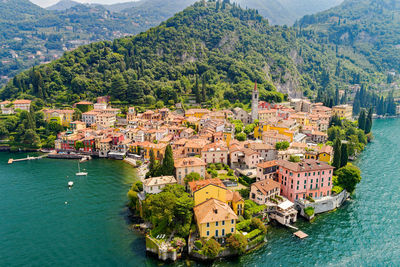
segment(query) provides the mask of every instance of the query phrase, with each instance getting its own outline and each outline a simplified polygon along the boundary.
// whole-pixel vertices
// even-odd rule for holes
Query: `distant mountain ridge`
[[[55,4],[46,8],[48,10],[62,11],[73,7],[80,4],[80,3],[75,1],[69,0],[61,0]]]
[[[323,11],[338,5],[344,1],[342,0],[237,0],[235,1],[243,7],[247,7],[257,9],[261,15],[269,20],[271,24],[286,25],[291,26],[297,20],[308,14],[313,14],[318,12]]]

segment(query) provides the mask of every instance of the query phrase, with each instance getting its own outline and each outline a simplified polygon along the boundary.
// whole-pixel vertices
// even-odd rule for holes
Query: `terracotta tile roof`
[[[194,148],[202,148],[209,143],[210,143],[207,139],[203,139],[199,138],[200,139],[191,139],[189,140],[185,143],[185,147]]]
[[[277,160],[278,165],[295,172],[312,171],[317,170],[321,170],[334,169],[334,167],[329,165],[326,163],[311,159],[305,159],[300,162],[296,163],[287,161],[285,160]]]
[[[75,104],[76,105],[92,105],[93,103],[89,101],[81,101]]]
[[[264,179],[266,180],[259,181],[252,184],[251,183],[251,187],[255,186],[257,189],[265,195],[270,191],[277,188],[279,193],[280,185],[280,183],[275,181],[271,179]]]
[[[248,147],[254,150],[266,150],[275,149],[272,145],[263,143],[255,142],[248,142]]]
[[[207,179],[196,181],[192,181],[188,183],[191,192],[192,192],[196,191],[206,186],[211,184],[225,188],[226,188],[222,181],[220,179],[216,178],[211,178],[213,179]]]
[[[208,152],[223,151],[227,152],[229,150],[224,142],[218,142],[216,143],[212,143],[208,144],[203,147],[202,152]]]
[[[214,199],[210,199],[194,207],[194,212],[197,224],[203,224],[209,222],[213,222],[231,220],[233,219],[236,220],[238,219],[237,215],[234,212],[229,206],[229,205],[221,201]]]
[[[206,163],[202,159],[195,157],[187,157],[189,158],[176,159],[174,164],[175,168],[187,167],[202,166],[206,166]]]
[[[21,99],[13,101],[13,104],[29,104],[33,101],[30,100]]]
[[[243,200],[243,199],[239,192],[235,191],[233,191],[227,190],[226,197],[226,201],[230,201],[234,203],[238,202],[242,200]]]
[[[262,168],[268,168],[273,166],[277,166],[277,161],[275,160],[271,160],[273,161],[268,161],[257,164],[257,167]]]

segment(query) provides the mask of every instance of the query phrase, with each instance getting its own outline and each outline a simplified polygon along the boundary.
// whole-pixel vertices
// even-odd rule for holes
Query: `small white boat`
[[[76,173],[76,176],[87,176],[88,173],[86,172],[81,172],[80,167],[79,160],[78,162],[78,173]]]
[[[74,183],[72,182],[74,181],[69,181],[68,183],[68,187],[72,187]]]

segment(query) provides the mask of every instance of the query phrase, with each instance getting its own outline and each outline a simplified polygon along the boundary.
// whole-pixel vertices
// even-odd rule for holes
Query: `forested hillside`
[[[400,1],[396,0],[347,0],[339,6],[315,15],[306,16],[296,24],[305,31],[309,30],[318,34],[321,39],[328,41],[338,46],[338,50],[348,51],[348,53],[362,54],[368,62],[378,70],[384,72],[390,70],[400,71]]]
[[[172,16],[195,2],[197,0],[143,0],[110,5],[88,4],[84,5],[71,0],[62,0],[58,3],[46,9],[41,8],[26,0],[0,0],[0,87],[16,74],[32,66],[45,63],[60,57],[65,51],[74,49],[80,45],[86,44],[97,41],[110,40],[124,36],[136,34],[158,25]],[[265,0],[245,0],[249,3],[242,3],[243,7],[251,7],[260,9],[262,15],[268,18],[273,23],[289,18],[293,20],[300,17],[305,10],[320,11],[324,6],[328,7],[335,2],[340,0],[325,0],[314,4],[315,0],[307,0],[299,6],[295,0],[269,0],[265,4]],[[293,6],[296,11],[293,15]]]
[[[247,7],[257,9],[263,17],[268,19],[271,24],[286,25],[293,25],[296,20],[302,18],[304,15],[317,13],[318,12],[323,11],[338,5],[344,1],[342,0],[237,0],[235,1],[243,7]]]
[[[316,43],[312,34],[298,38],[298,32],[290,28],[270,25],[254,10],[238,8],[235,4],[202,1],[193,5],[160,25],[134,37],[118,39],[113,42],[100,42],[86,45],[66,54],[60,59],[49,64],[40,66],[16,76],[0,93],[2,99],[14,98],[23,94],[41,98],[48,102],[70,103],[82,99],[90,99],[99,95],[109,94],[116,100],[138,104],[160,100],[172,104],[180,101],[180,97],[190,93],[196,95],[198,102],[208,101],[211,106],[225,98],[233,102],[239,100],[244,102],[249,101],[254,80],[258,82],[261,93],[261,99],[280,101],[284,96],[275,90],[292,93],[296,90],[302,91],[307,95],[317,95],[321,98],[332,98],[337,87],[354,82],[354,76],[373,79],[373,75],[357,67],[357,62],[336,56],[335,45]]]

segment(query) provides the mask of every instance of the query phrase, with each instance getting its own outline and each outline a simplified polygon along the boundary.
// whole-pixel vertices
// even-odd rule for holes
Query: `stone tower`
[[[251,118],[253,124],[255,120],[258,119],[258,111],[259,93],[257,87],[257,82],[255,82],[254,90],[253,91],[252,96],[251,113]]]

